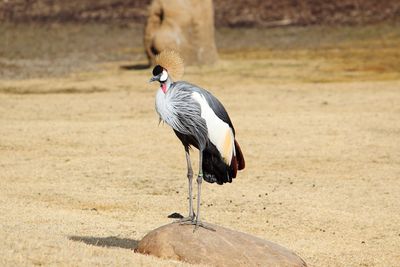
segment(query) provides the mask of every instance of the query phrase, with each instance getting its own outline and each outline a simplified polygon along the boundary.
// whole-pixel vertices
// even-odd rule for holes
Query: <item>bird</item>
[[[155,57],[155,65],[152,71],[152,76],[149,82],[159,82],[160,87],[157,91],[155,99],[155,109],[159,116],[159,122],[163,122],[171,126],[174,132],[184,146],[187,166],[187,176],[189,184],[189,216],[181,219],[179,223],[195,225],[194,230],[199,227],[214,230],[200,220],[201,187],[203,179],[207,182],[221,185],[225,183],[231,183],[236,176],[238,171],[245,169],[245,160],[241,149],[235,137],[235,130],[231,120],[226,110],[220,101],[208,91],[196,85],[180,80],[184,72],[184,63],[179,53],[173,50],[164,50]],[[197,210],[194,214],[193,205],[193,190],[192,186],[193,172],[190,155],[190,151],[193,146],[199,150],[199,169],[197,177]]]

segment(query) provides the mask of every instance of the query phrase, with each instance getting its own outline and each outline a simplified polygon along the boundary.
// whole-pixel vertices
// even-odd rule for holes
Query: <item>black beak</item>
[[[158,74],[160,75],[154,76],[149,80],[149,83],[156,81],[160,81],[159,80],[162,74]]]

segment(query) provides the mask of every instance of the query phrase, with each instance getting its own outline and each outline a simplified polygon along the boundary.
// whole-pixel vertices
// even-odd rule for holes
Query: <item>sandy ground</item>
[[[399,266],[400,258],[400,197],[400,79],[353,81],[323,83],[294,81],[275,75],[276,70],[295,65],[298,73],[307,73],[300,61],[263,59],[249,59],[237,60],[227,57],[214,67],[188,68],[185,78],[210,90],[224,103],[232,118],[247,164],[246,169],[230,184],[222,186],[204,183],[202,210],[204,220],[258,236],[280,244],[296,252],[311,266]],[[152,266],[189,266],[189,264],[159,259],[133,253],[132,249],[147,232],[172,220],[166,217],[173,212],[187,213],[187,184],[184,151],[179,141],[168,126],[159,125],[154,108],[155,85],[148,84],[149,70],[123,70],[118,67],[133,62],[112,62],[101,66],[99,71],[88,71],[65,76],[33,79],[0,79],[0,266],[58,265],[67,266],[109,265]],[[193,162],[197,160],[197,151],[193,151]]]

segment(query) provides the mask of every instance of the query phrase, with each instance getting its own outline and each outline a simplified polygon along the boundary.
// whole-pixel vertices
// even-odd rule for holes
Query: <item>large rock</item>
[[[216,232],[200,228],[193,232],[194,226],[190,225],[181,225],[177,223],[172,223],[156,229],[147,234],[139,243],[136,251],[140,253],[153,255],[161,258],[179,260],[195,264],[207,264],[215,266],[307,266],[305,262],[298,256],[291,251],[269,241],[258,238],[254,236],[215,225],[207,224],[216,230]]]
[[[149,8],[149,12],[144,34],[144,44],[146,52],[150,62],[154,64],[154,57],[162,51],[168,49],[179,51],[183,58],[186,65],[201,64],[210,64],[217,61],[217,53],[214,34],[214,17],[212,0],[153,0]]]

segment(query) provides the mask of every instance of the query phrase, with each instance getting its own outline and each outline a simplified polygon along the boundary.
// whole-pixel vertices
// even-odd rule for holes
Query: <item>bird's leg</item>
[[[198,190],[197,207],[197,213],[195,221],[195,225],[194,232],[198,227],[202,227],[209,230],[214,231],[216,230],[212,228],[208,226],[207,226],[201,222],[200,217],[200,213],[201,193],[201,188],[203,177],[202,163],[203,157],[203,152],[204,151],[200,150],[199,161],[199,173],[197,179]]]
[[[201,188],[202,180],[203,176],[202,169],[201,165],[200,166],[200,168],[199,173],[197,179],[198,192],[197,203],[197,214],[195,220],[196,224],[195,229],[200,226],[199,224],[201,223],[200,218],[200,208],[201,198],[200,200],[201,194]],[[200,165],[201,164],[201,159],[200,162]]]
[[[193,202],[192,184],[193,176],[193,172],[190,157],[189,151],[187,149],[186,153],[186,157],[188,168],[188,173],[187,173],[189,189],[188,188],[189,194],[189,217],[193,219],[192,220],[194,219]]]
[[[209,230],[215,231],[216,230],[212,228],[208,226],[207,226],[200,221],[200,213],[201,193],[201,186],[203,177],[202,164],[202,152],[200,149],[199,162],[199,173],[197,179],[198,190],[197,205],[197,212],[195,220],[191,222],[187,222],[195,225],[194,232],[198,227],[202,227]]]
[[[187,165],[187,170],[188,168],[187,175],[189,187],[189,216],[184,218],[180,219],[179,222],[193,221],[194,220],[193,201],[192,192],[192,188],[193,172],[190,158],[189,149],[187,146],[185,149]]]

